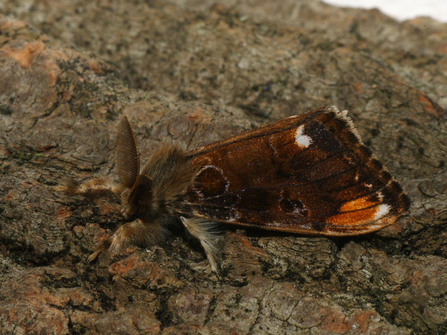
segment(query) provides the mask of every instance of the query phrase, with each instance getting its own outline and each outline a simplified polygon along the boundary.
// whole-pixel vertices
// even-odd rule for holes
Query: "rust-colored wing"
[[[400,186],[387,171],[383,165],[361,141],[345,112],[340,112],[333,106],[311,111],[300,116],[293,116],[239,135],[194,150],[189,153],[191,164],[199,167],[199,171],[187,193],[185,214],[210,220],[274,230],[311,234],[338,235],[356,235],[375,231],[392,223],[409,208],[410,202]]]

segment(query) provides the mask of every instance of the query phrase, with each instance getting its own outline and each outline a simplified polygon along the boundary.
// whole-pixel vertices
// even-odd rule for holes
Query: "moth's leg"
[[[123,224],[109,237],[101,242],[97,247],[95,252],[88,257],[88,262],[92,261],[103,251],[108,253],[112,256],[119,254],[129,247],[136,246],[142,247],[155,244],[159,241],[160,235],[160,229],[159,225],[154,223],[150,224],[146,224],[138,218],[137,220]]]
[[[216,224],[207,220],[195,218],[188,218],[180,217],[182,222],[191,235],[198,239],[204,249],[205,253],[213,271],[216,272],[218,271],[217,263],[216,260],[218,252],[217,244],[219,235],[216,231]]]
[[[54,188],[56,191],[61,192],[72,195],[78,194],[83,195],[88,197],[97,198],[102,196],[108,193],[113,193],[118,195],[122,193],[122,189],[119,185],[112,182],[106,178],[94,178],[88,180],[83,183],[80,183],[72,179],[64,182],[60,185]]]

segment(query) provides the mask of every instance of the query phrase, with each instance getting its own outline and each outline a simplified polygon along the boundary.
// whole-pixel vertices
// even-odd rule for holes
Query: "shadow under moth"
[[[118,172],[119,185],[103,178],[91,179],[81,184],[73,181],[57,188],[65,193],[98,196],[110,191],[121,197],[121,211],[126,223],[117,228],[111,236],[99,243],[94,253],[87,259],[92,262],[103,250],[116,255],[131,246],[145,246],[158,243],[174,220],[181,222],[189,233],[200,241],[213,270],[217,272],[217,236],[213,229],[217,222],[293,233],[336,236],[349,236],[373,232],[391,224],[410,207],[410,200],[383,165],[362,142],[345,110],[341,112],[334,107],[324,107],[296,116],[292,116],[267,125],[187,152],[176,144],[164,144],[154,151],[142,170],[135,136],[128,119],[124,116],[118,127],[116,164]]]

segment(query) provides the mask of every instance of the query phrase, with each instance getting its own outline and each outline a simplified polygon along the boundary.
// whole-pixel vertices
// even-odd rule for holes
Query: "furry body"
[[[89,262],[93,261],[101,252],[106,251],[112,255],[118,254],[127,248],[133,246],[146,246],[159,243],[167,233],[166,229],[176,220],[181,221],[190,234],[198,239],[202,245],[213,270],[217,271],[215,242],[217,237],[212,230],[212,223],[202,218],[184,217],[185,213],[191,212],[185,200],[185,194],[194,182],[194,178],[199,168],[191,164],[191,160],[180,146],[174,143],[165,143],[156,149],[140,173],[139,168],[139,156],[134,135],[126,116],[119,125],[118,137],[117,164],[120,183],[116,185],[107,179],[101,178],[91,179],[82,184],[71,181],[62,186],[57,187],[56,191],[62,191],[68,194],[81,194],[93,198],[100,197],[109,190],[121,198],[121,213],[127,222],[116,229],[113,234],[98,245],[94,253],[87,258]]]

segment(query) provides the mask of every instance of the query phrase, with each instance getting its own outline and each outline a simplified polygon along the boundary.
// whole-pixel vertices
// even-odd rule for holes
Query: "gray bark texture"
[[[375,10],[339,9],[312,0],[169,1],[3,0],[0,4],[0,324],[1,334],[435,334],[447,333],[447,173],[445,167],[447,148],[447,26],[425,17],[399,23]],[[362,138],[401,183],[412,200],[412,208],[397,223],[377,233],[353,238],[327,238],[228,228],[221,233],[222,274],[213,274],[198,243],[179,233],[161,245],[135,249],[112,259],[102,255],[92,265],[86,262],[96,243],[121,223],[118,204],[108,199],[91,201],[55,192],[53,187],[70,178],[82,181],[91,177],[114,176],[116,125],[126,112],[134,128],[143,161],[162,140],[176,140],[190,149],[325,104],[348,110]]]

